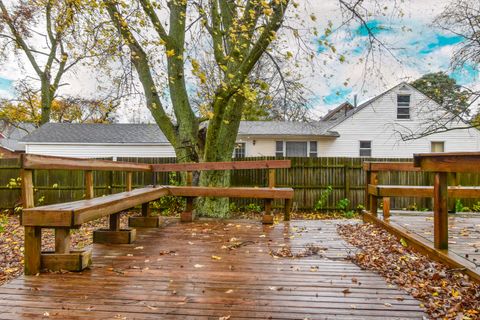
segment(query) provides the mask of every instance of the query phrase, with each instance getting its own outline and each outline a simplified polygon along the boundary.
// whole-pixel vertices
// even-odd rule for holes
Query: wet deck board
[[[449,250],[466,259],[472,263],[476,271],[480,272],[480,214],[451,214],[449,217]],[[391,222],[399,225],[432,242],[433,242],[433,214],[429,213],[412,213],[408,214],[396,213],[391,216]]]
[[[19,278],[0,287],[0,319],[161,319],[310,319],[421,319],[425,315],[419,306],[419,302],[404,292],[386,283],[382,277],[372,272],[363,270],[347,260],[348,253],[356,250],[343,242],[336,232],[336,221],[298,221],[266,227],[255,221],[202,221],[189,224],[171,223],[163,228],[138,230],[138,240],[133,245],[94,245],[94,263],[91,269],[81,273],[47,274]],[[304,250],[309,243],[322,248],[319,255],[297,258],[275,258],[269,252],[287,246],[295,253]],[[232,250],[226,248],[235,241],[245,242],[243,246]]]

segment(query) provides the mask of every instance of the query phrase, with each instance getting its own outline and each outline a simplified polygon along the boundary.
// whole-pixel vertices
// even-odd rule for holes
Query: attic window
[[[372,155],[372,142],[370,141],[360,141],[360,151],[359,153],[360,157],[371,157]]]
[[[397,119],[410,119],[410,95],[406,95],[402,94],[403,95],[397,95]]]

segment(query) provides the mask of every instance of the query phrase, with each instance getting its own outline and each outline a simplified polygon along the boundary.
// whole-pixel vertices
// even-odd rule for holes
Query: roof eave
[[[168,146],[172,145],[168,142],[160,142],[156,143],[148,142],[130,143],[132,142],[127,143],[123,143],[119,142],[112,143],[92,142],[94,143],[84,142],[43,142],[25,141],[21,141],[18,143],[25,145],[101,145],[99,146],[108,145],[119,145],[140,146]]]

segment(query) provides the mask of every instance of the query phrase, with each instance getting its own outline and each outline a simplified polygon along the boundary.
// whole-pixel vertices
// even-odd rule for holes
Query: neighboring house
[[[7,122],[0,119],[0,158],[16,158],[20,156],[20,154],[25,152],[25,146],[19,143],[19,140],[35,129],[35,125],[28,123],[22,123],[17,126],[14,126]]]
[[[89,158],[96,157],[175,157],[174,150],[162,132],[156,124],[83,124],[61,123],[47,123],[22,139],[27,153],[57,156]]]
[[[443,115],[446,111],[435,102],[413,87],[406,83],[402,83],[354,108],[349,104],[343,104],[332,110],[319,122],[305,124],[301,123],[247,122],[241,124],[238,137],[239,144],[236,152],[248,156],[291,156],[366,157],[411,158],[414,153],[469,151],[480,151],[480,131],[474,128],[455,130],[429,135],[419,139],[408,141],[402,141],[400,134],[419,133],[424,131],[439,115]],[[468,127],[466,123],[458,122],[452,125],[456,127]]]
[[[441,114],[445,112],[439,105],[411,86],[406,83],[402,83],[356,107],[346,103],[330,111],[321,121],[309,123],[301,122],[257,121],[244,121],[240,124],[234,156],[241,157],[274,156],[299,157],[360,157],[410,158],[415,153],[429,152],[480,151],[480,131],[474,128],[455,130],[435,134],[411,141],[402,141],[399,134],[403,132],[421,132],[435,114]],[[60,124],[48,123],[22,139],[28,153],[62,156],[84,157],[175,157],[174,150],[156,124]],[[455,125],[466,126],[463,122]]]

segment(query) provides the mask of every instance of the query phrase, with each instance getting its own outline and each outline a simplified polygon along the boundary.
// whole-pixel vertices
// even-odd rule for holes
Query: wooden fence
[[[294,206],[300,209],[311,209],[326,189],[330,186],[334,189],[327,199],[325,209],[334,209],[339,201],[346,198],[350,200],[352,209],[364,202],[365,174],[362,169],[363,158],[323,157],[319,158],[292,158],[292,169],[277,169],[277,187],[293,187],[295,191]],[[84,177],[82,171],[50,170],[36,170],[33,178],[34,182],[36,203],[49,204],[82,199],[84,195]],[[10,181],[14,181],[19,177],[20,165],[18,159],[0,159],[0,208],[13,208],[20,204],[20,185],[16,185]],[[379,184],[418,185],[433,185],[433,176],[427,173],[407,172],[380,173],[379,178]],[[118,192],[125,190],[125,173],[119,172],[95,172],[95,196]],[[232,173],[232,186],[265,186],[267,182],[266,170],[239,170]],[[432,209],[431,199],[403,198],[405,199],[392,199],[392,208],[407,208],[415,206],[419,209],[426,208]],[[118,161],[124,161],[150,163],[170,163],[175,162],[175,158],[117,158]],[[133,173],[133,187],[142,186],[153,183],[152,173]],[[461,185],[480,185],[480,174],[460,174],[459,179]],[[169,184],[169,173],[157,173],[157,184]],[[234,199],[235,203],[240,207],[257,201],[248,199]],[[411,159],[399,159],[375,158],[368,161],[411,161]],[[260,158],[246,158],[243,160],[276,159],[272,157],[262,157]],[[470,206],[478,200],[464,200],[464,205]]]

